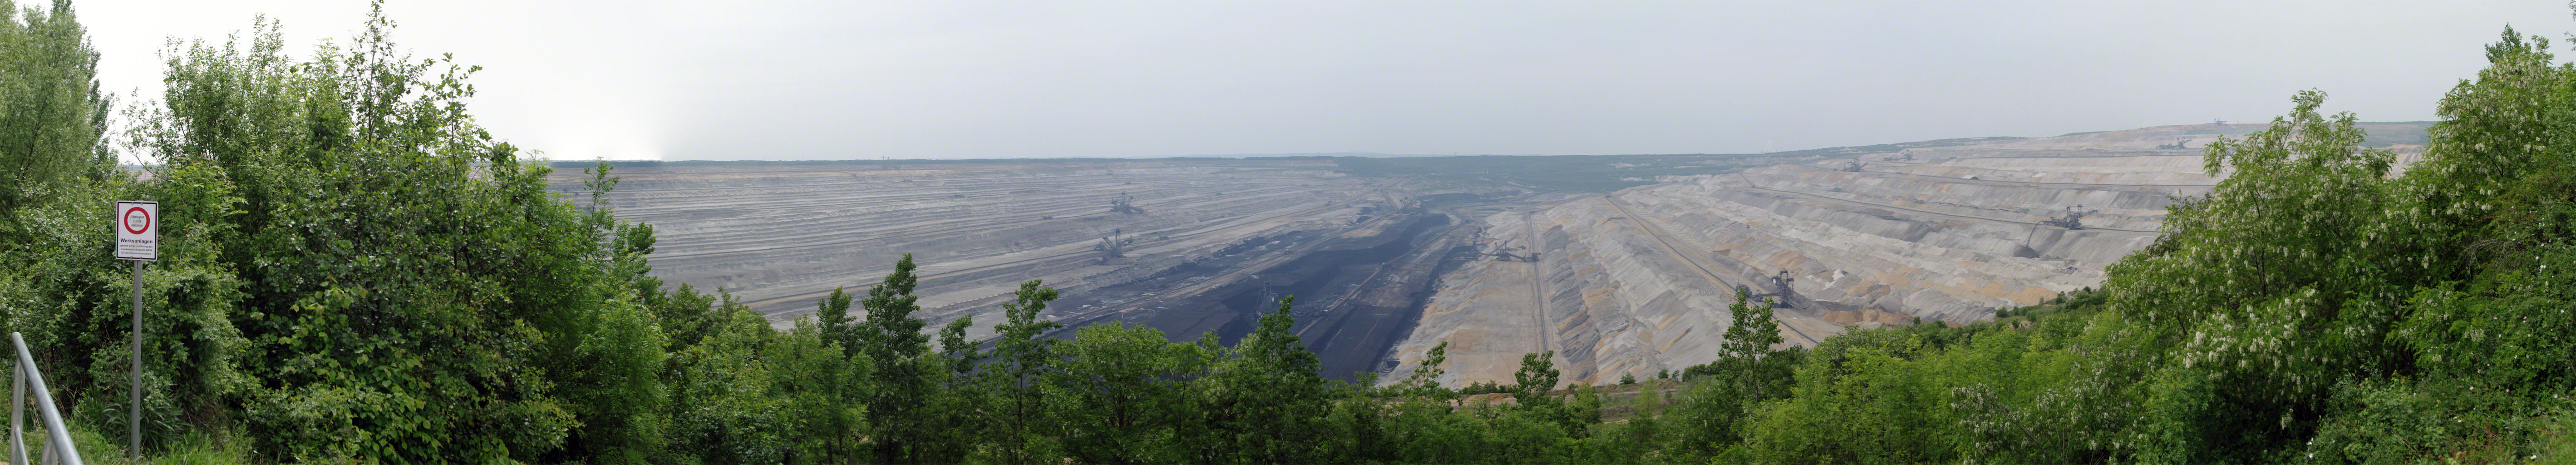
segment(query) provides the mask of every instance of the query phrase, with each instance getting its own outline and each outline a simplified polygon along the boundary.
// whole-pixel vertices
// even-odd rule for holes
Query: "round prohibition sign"
[[[125,231],[131,234],[143,234],[150,229],[153,221],[148,212],[139,207],[128,207],[123,216]]]

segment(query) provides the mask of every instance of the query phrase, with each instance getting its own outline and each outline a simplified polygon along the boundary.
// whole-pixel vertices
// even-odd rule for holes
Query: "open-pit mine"
[[[2203,172],[2202,149],[2218,137],[2260,130],[2262,125],[2205,124],[2030,138],[1960,139],[1763,154],[1564,157],[1289,158],[910,162],[649,162],[620,164],[610,206],[622,218],[654,225],[659,236],[653,273],[671,282],[729,291],[781,326],[809,314],[834,287],[862,289],[881,279],[904,252],[917,257],[923,315],[933,325],[971,316],[985,338],[1017,283],[1036,278],[1064,292],[1043,316],[1078,327],[1114,322],[1158,328],[1177,341],[1212,332],[1229,342],[1244,335],[1279,296],[1295,295],[1300,338],[1321,357],[1326,376],[1407,371],[1432,344],[1449,342],[1446,385],[1511,380],[1522,354],[1553,350],[1566,382],[1599,384],[1713,361],[1738,291],[1778,303],[1785,344],[1808,345],[1849,328],[1924,322],[1971,322],[2103,281],[2102,268],[2153,242],[2170,205],[2210,190],[2217,180]],[[2375,144],[2412,158],[2424,123],[2366,123]],[[562,167],[555,184],[569,195],[581,189],[582,170]]]
[[[1229,342],[1244,335],[1277,296],[1296,295],[1301,333],[1336,377],[1387,368],[1387,349],[1404,338],[1435,274],[1466,237],[1460,225],[1530,194],[1523,190],[1408,177],[1365,177],[1336,172],[1330,159],[1197,159],[1144,161],[1030,160],[928,163],[627,163],[611,171],[620,178],[608,204],[621,218],[653,225],[660,241],[650,259],[656,275],[670,282],[728,291],[781,327],[816,310],[818,300],[838,286],[860,291],[880,280],[906,252],[918,262],[920,305],[932,328],[958,318],[974,317],[976,337],[988,337],[1017,283],[1036,278],[1064,292],[1044,316],[1077,327],[1111,320],[1156,327],[1181,340],[1214,330]],[[581,190],[582,170],[567,167],[555,174],[558,191]]]
[[[1663,177],[1655,184],[1513,209],[1482,217],[1472,245],[1529,259],[1477,261],[1444,275],[1412,336],[1395,351],[1405,372],[1435,343],[1448,342],[1446,383],[1510,381],[1522,354],[1553,350],[1566,383],[1613,383],[1623,374],[1648,375],[1714,361],[1737,291],[1778,302],[1784,344],[1810,345],[1847,328],[1925,322],[1968,322],[1990,318],[1998,308],[2036,304],[2063,292],[2100,284],[2104,267],[2155,241],[2168,206],[2211,190],[2218,180],[2205,174],[2201,151],[2219,137],[2260,131],[2265,125],[2208,124],[2025,138],[1960,139],[1808,151],[1809,159],[1721,174]],[[2396,151],[2405,162],[2419,155],[2424,123],[2365,123],[2375,145]]]

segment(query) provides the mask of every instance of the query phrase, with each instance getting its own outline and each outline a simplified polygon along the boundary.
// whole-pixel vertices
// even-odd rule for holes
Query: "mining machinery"
[[[1800,308],[1796,303],[1804,299],[1796,294],[1792,286],[1795,278],[1790,276],[1789,270],[1782,270],[1770,278],[1771,283],[1774,287],[1775,292],[1763,293],[1753,293],[1749,287],[1738,285],[1736,291],[1747,295],[1748,302],[1758,302],[1768,298],[1774,298],[1772,303],[1775,308]]]
[[[1132,206],[1132,196],[1125,192],[1121,192],[1119,196],[1110,202],[1112,211],[1117,213],[1126,214],[1140,214],[1146,211],[1140,207]]]
[[[2086,210],[2079,204],[2068,208],[2063,217],[2053,217],[2040,221],[2042,225],[2059,227],[2071,230],[2080,230],[2085,228],[2080,222],[2082,217],[2094,213],[2098,213],[2098,210]]]
[[[1126,258],[1123,252],[1135,241],[1131,237],[1103,237],[1099,243],[1094,245],[1094,250],[1102,253],[1097,263],[1105,265],[1116,259]]]
[[[1495,257],[1496,261],[1512,262],[1513,261],[1534,263],[1538,261],[1538,255],[1534,252],[1527,255],[1517,255],[1509,252],[1522,249],[1519,245],[1505,248],[1498,249],[1492,252],[1480,252],[1480,255],[1487,255]]]

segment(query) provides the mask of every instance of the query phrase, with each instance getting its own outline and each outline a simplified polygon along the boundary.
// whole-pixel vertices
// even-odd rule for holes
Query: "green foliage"
[[[604,307],[587,336],[572,352],[586,369],[562,374],[562,395],[572,406],[572,412],[583,427],[574,431],[568,442],[571,450],[591,452],[591,460],[606,462],[645,463],[661,448],[666,426],[661,410],[666,394],[661,375],[668,357],[665,338],[642,305],[614,300]]]
[[[761,354],[772,332],[761,318],[744,307],[726,309],[729,318],[703,342],[673,354],[676,382],[671,393],[670,453],[688,459],[679,461],[711,463],[780,463],[786,459],[795,419],[788,399],[773,395],[773,368]]]
[[[1065,453],[1083,463],[1169,463],[1186,461],[1187,447],[1173,443],[1192,419],[1194,396],[1187,381],[1206,373],[1206,356],[1197,344],[1168,342],[1160,331],[1115,323],[1082,328],[1075,338],[1063,347],[1064,360],[1048,386],[1049,417],[1062,426]]]
[[[1565,430],[1552,408],[1507,408],[1494,410],[1492,417],[1487,417],[1485,425],[1492,442],[1486,445],[1489,456],[1477,461],[1487,463],[1544,464],[1566,463],[1570,458],[1566,456],[1574,441],[1570,431]]]
[[[1519,370],[1515,372],[1516,388],[1513,392],[1514,399],[1522,405],[1533,405],[1541,403],[1551,402],[1555,399],[1547,394],[1560,383],[1560,372],[1553,367],[1554,351],[1548,351],[1543,353],[1525,354]]]
[[[1046,336],[1062,325],[1039,318],[1055,290],[1024,282],[987,342],[969,338],[975,319],[960,317],[927,335],[909,254],[861,299],[840,286],[783,333],[721,288],[712,295],[650,277],[654,230],[615,217],[609,163],[592,164],[589,202],[579,207],[547,189],[548,168],[475,126],[465,107],[472,68],[406,56],[387,39],[393,22],[376,13],[348,50],[326,44],[302,61],[285,55],[274,21],[219,46],[198,40],[169,52],[166,101],[135,110],[134,147],[162,161],[145,178],[119,171],[101,143],[106,101],[89,78],[95,60],[66,2],[47,10],[0,8],[0,108],[0,254],[0,321],[28,336],[87,450],[117,451],[126,406],[128,272],[93,226],[108,200],[161,200],[163,256],[143,273],[146,451],[156,462],[1083,463],[2456,462],[2569,461],[2576,396],[2576,118],[2576,65],[2555,63],[2546,41],[2507,30],[2486,52],[2491,65],[2444,97],[2422,161],[2395,177],[2396,161],[2351,114],[2324,115],[2322,92],[2302,92],[2269,128],[2209,145],[2205,169],[2226,178],[2210,194],[2172,207],[2164,238],[2107,270],[2108,282],[1970,325],[1919,324],[1845,333],[1810,349],[1785,348],[1772,307],[1737,295],[1716,361],[1604,387],[1564,384],[1551,352],[1526,355],[1510,386],[1487,380],[1452,391],[1440,385],[1448,345],[1434,345],[1415,372],[1384,387],[1328,383],[1294,329],[1286,298],[1233,348],[1115,323],[1082,328],[1070,341]],[[1344,159],[1360,175],[1416,175],[1572,189],[1617,189],[1626,177],[1718,170],[1706,157]],[[1461,396],[1511,392],[1502,406]]]
[[[836,343],[846,352],[855,353],[859,346],[857,327],[848,313],[853,297],[846,293],[844,287],[835,287],[831,293],[819,301],[815,316],[818,334],[823,340]]]
[[[1405,379],[1384,391],[1393,396],[1402,398],[1423,397],[1446,402],[1455,400],[1461,393],[1446,388],[1438,383],[1439,378],[1444,376],[1448,341],[1441,341],[1428,350],[1414,372]]]
[[[2534,433],[2549,427],[2539,407],[2550,404],[2566,405],[2565,401],[2542,402],[2494,389],[2480,389],[2473,383],[2439,382],[2410,383],[2360,382],[2337,387],[2331,405],[2338,414],[2325,421],[2314,438],[2308,441],[2298,460],[2331,463],[2377,463],[2418,461],[2435,457],[2466,462],[2494,463],[2517,461],[2524,446],[2534,439]]]
[[[114,168],[114,156],[103,142],[112,99],[100,92],[94,73],[99,54],[92,48],[69,0],[55,0],[49,8],[19,8],[8,2],[0,2],[0,70],[7,70],[9,78],[0,81],[0,142],[0,173],[0,234],[17,235],[25,225],[19,211],[79,192],[82,183],[104,179]]]
[[[916,267],[910,254],[905,254],[896,264],[895,270],[869,291],[861,304],[867,315],[855,329],[859,355],[881,362],[868,381],[875,389],[864,404],[873,419],[870,438],[880,463],[921,460],[928,433],[918,423],[925,421],[918,411],[932,400],[937,380],[949,375],[923,358],[928,349],[928,337],[921,332],[927,323],[911,314],[919,309],[913,291],[919,279],[912,273]]]
[[[1737,290],[1735,302],[1730,305],[1728,311],[1732,321],[1723,336],[1724,340],[1720,346],[1720,357],[1752,361],[1757,360],[1768,354],[1771,346],[1779,344],[1783,341],[1774,313],[1774,305],[1766,299],[1759,308],[1746,305],[1749,298],[1746,291]]]
[[[2533,463],[2564,465],[2576,462],[2576,411],[2563,410],[2551,415],[2548,421],[2540,428],[2532,446],[2534,453],[2527,457]]]
[[[1324,432],[1323,421],[1328,410],[1327,383],[1318,373],[1320,360],[1302,345],[1292,330],[1294,319],[1290,312],[1293,296],[1281,297],[1276,310],[1263,316],[1254,331],[1212,366],[1208,375],[1200,383],[1206,397],[1205,416],[1210,432],[1215,434],[1207,457],[1193,457],[1192,461],[1231,463],[1295,463],[1311,461]]]
[[[1049,373],[1051,363],[1058,357],[1054,349],[1058,340],[1043,337],[1047,331],[1063,327],[1063,323],[1039,320],[1039,314],[1058,294],[1054,289],[1042,287],[1040,280],[1031,280],[1023,283],[1015,293],[1016,301],[1003,305],[1006,321],[995,328],[1000,335],[995,344],[995,368],[1003,384],[995,410],[1001,431],[995,458],[1004,463],[1024,463],[1032,461],[1047,448],[1046,442],[1059,432],[1037,428],[1046,420],[1044,382]]]
[[[1865,331],[1833,339],[1819,347],[1798,370],[1795,394],[1785,401],[1767,404],[1741,428],[1745,443],[1755,461],[1770,463],[1918,463],[1958,461],[1954,437],[1942,432],[1958,423],[1948,415],[1945,393],[1930,386],[1932,365],[1914,360],[1927,349],[1919,338],[1896,331]]]
[[[864,402],[872,387],[862,383],[875,366],[872,360],[850,356],[835,343],[822,337],[815,324],[801,319],[787,334],[778,334],[773,331],[762,355],[769,366],[773,366],[770,397],[784,398],[795,423],[786,437],[787,449],[783,462],[794,463],[854,462],[863,459],[865,422]]]
[[[688,284],[682,284],[666,293],[646,294],[646,301],[653,312],[654,320],[664,331],[666,347],[679,348],[693,346],[703,341],[711,331],[719,327],[723,314],[712,309],[722,307],[732,307],[741,305],[730,294],[719,288],[716,295],[701,294]]]
[[[244,294],[226,315],[230,329],[201,318],[208,332],[239,331],[243,344],[229,361],[253,383],[226,400],[256,432],[264,458],[448,461],[530,460],[559,447],[577,421],[574,411],[627,412],[633,406],[569,406],[549,372],[569,372],[585,342],[596,318],[630,285],[608,283],[617,251],[604,248],[611,234],[547,191],[547,167],[520,162],[516,149],[474,127],[462,101],[474,93],[464,80],[474,69],[404,56],[386,39],[392,24],[378,13],[348,53],[325,46],[310,62],[294,63],[280,54],[274,24],[264,24],[248,50],[198,43],[171,57],[167,110],[147,111],[135,139],[167,164],[157,169],[174,181],[218,188],[206,193],[177,194],[167,220],[224,224],[176,242],[205,241],[209,285],[236,278]],[[650,331],[618,326],[630,346]]]
[[[228,437],[244,437],[240,432],[219,435],[198,431],[183,434],[169,442],[168,449],[163,453],[135,462],[142,464],[171,464],[176,465],[222,463],[249,463],[254,456],[247,447],[247,441],[228,441],[221,438]],[[90,459],[90,463],[103,463],[98,459]]]

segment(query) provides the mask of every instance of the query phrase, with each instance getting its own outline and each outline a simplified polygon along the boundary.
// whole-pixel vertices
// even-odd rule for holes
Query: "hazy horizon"
[[[425,57],[444,53],[487,69],[476,76],[475,115],[498,136],[556,159],[1117,158],[1298,153],[1535,154],[1753,153],[1963,137],[2038,136],[2224,120],[2257,123],[2288,110],[2291,92],[2313,88],[2331,93],[2327,106],[2372,121],[2430,120],[2441,92],[2484,65],[2477,51],[2509,24],[2535,36],[2560,38],[2570,22],[2565,3],[2324,3],[1061,3],[640,3],[398,2],[387,4],[396,42]],[[223,39],[263,14],[283,21],[290,51],[301,55],[323,38],[346,44],[368,7],[357,1],[180,2],[95,0],[74,2],[101,53],[100,80],[115,94],[157,95],[164,37]]]

